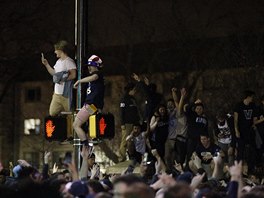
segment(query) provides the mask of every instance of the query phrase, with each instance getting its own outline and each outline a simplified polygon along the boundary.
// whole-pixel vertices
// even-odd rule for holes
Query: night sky
[[[88,14],[86,26],[88,30],[86,34],[87,41],[86,46],[86,56],[96,53],[103,58],[106,68],[106,74],[127,74],[134,71],[143,73],[181,70],[185,68],[197,69],[204,68],[263,66],[263,58],[264,2],[260,0],[256,1],[205,0],[201,1],[189,0],[185,1],[165,0],[88,0]],[[2,0],[0,16],[0,67],[2,75],[2,80],[8,80],[12,76],[16,75],[16,79],[21,80],[45,79],[49,76],[39,61],[40,53],[43,52],[52,64],[56,59],[53,52],[53,44],[61,39],[65,39],[74,45],[74,34],[75,2],[71,0],[29,0],[25,1],[19,0],[8,1]]]
[[[86,10],[88,11],[84,26],[87,30],[85,34],[85,58],[93,54],[99,55],[102,59],[104,64],[104,71],[106,75],[123,75],[112,79],[117,81],[117,85],[109,83],[109,93],[113,93],[115,98],[108,101],[109,112],[116,113],[111,109],[118,108],[113,103],[121,94],[124,82],[115,79],[124,79],[129,82],[132,73],[143,74],[157,79],[149,80],[165,87],[161,94],[170,93],[171,85],[184,86],[190,94],[188,99],[201,98],[206,105],[210,116],[220,109],[233,109],[233,103],[238,100],[239,95],[243,89],[252,88],[259,94],[263,94],[264,38],[264,0],[85,0],[87,4]],[[56,62],[53,46],[59,40],[67,40],[75,48],[80,46],[75,46],[75,0],[0,0],[0,62],[1,82],[0,102],[2,102],[2,133],[7,134],[10,142],[21,123],[7,122],[18,117],[22,120],[24,115],[17,113],[17,108],[14,104],[17,92],[12,90],[20,87],[15,83],[23,81],[38,81],[47,80],[52,83],[51,77],[40,61],[42,52],[52,65]],[[165,81],[162,75],[166,71],[175,72],[169,78],[170,82]],[[6,156],[10,153],[5,151],[6,158],[15,155]],[[12,147],[8,141],[3,141],[7,145]],[[74,58],[74,50],[71,58]],[[46,106],[44,111],[48,112]],[[7,95],[8,91],[12,94]]]

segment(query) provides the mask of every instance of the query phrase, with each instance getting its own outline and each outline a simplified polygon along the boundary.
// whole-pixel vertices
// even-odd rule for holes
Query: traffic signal
[[[45,138],[50,141],[63,141],[67,139],[68,137],[73,136],[73,129],[72,127],[73,119],[71,115],[67,115],[69,116],[59,116],[53,117],[49,116],[44,119],[44,126]],[[91,115],[89,118],[89,137],[93,138],[106,139],[110,139],[114,138],[115,132],[115,122],[113,114],[109,113],[97,113],[99,114]]]
[[[50,141],[54,140],[58,141],[62,141],[66,139],[67,139],[67,126],[68,122],[66,117],[53,117],[49,116],[44,119],[44,126],[45,138]]]
[[[115,122],[113,114],[109,113],[99,113],[89,117],[89,136],[92,138],[106,139],[110,139],[114,138],[115,132]]]

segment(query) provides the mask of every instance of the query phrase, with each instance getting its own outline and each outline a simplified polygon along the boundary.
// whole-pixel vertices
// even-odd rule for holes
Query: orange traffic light
[[[46,123],[46,133],[47,137],[50,137],[48,138],[52,137],[52,133],[54,132],[55,128],[54,124],[53,126],[53,121],[51,120],[47,120]]]
[[[115,122],[113,114],[109,113],[103,114],[104,113],[99,113],[89,117],[89,136],[92,138],[110,139],[114,138],[115,132]]]
[[[67,118],[65,117],[52,117],[48,116],[50,117],[46,117],[44,123],[45,134],[45,138],[50,141],[55,140],[59,141],[63,141],[63,140],[67,139]]]
[[[105,130],[107,126],[107,123],[106,125],[104,117],[101,117],[99,121],[99,128],[100,134],[102,137],[105,133]]]

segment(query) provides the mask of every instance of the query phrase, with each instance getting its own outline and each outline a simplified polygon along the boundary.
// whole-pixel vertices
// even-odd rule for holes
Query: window
[[[40,119],[28,119],[24,120],[24,134],[28,135],[33,134],[39,134],[40,132],[40,123],[41,123]]]
[[[41,91],[40,87],[36,87],[38,88],[30,88],[26,89],[25,94],[25,102],[35,102],[40,101],[41,97]]]

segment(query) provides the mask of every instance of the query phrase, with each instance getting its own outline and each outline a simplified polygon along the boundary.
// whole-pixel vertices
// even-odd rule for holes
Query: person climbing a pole
[[[82,145],[87,146],[88,146],[88,140],[89,138],[84,131],[81,126],[89,119],[89,116],[102,111],[104,104],[104,89],[105,91],[104,77],[101,71],[102,66],[103,67],[101,58],[95,55],[93,55],[87,60],[89,61],[85,64],[88,66],[89,74],[89,75],[79,80],[78,79],[74,85],[74,88],[77,89],[79,85],[83,83],[87,83],[86,96],[84,104],[80,111],[77,114],[73,124],[73,127],[76,133],[80,139]]]

